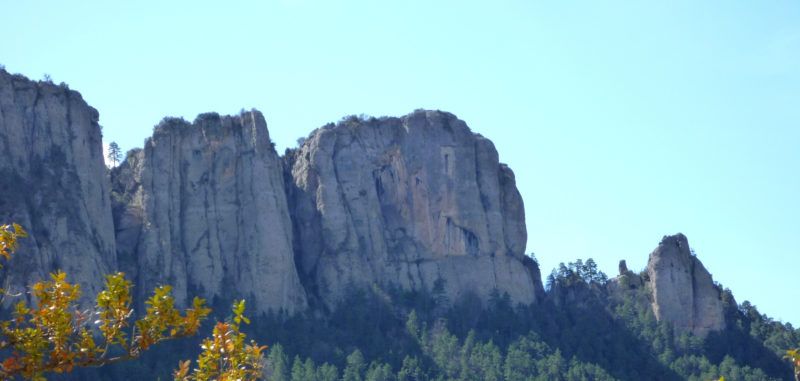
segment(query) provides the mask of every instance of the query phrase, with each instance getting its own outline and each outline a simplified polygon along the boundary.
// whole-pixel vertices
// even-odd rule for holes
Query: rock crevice
[[[227,300],[237,297],[249,298],[257,312],[282,311],[293,313],[306,308],[306,294],[299,281],[292,249],[292,230],[282,175],[281,162],[272,145],[263,116],[255,110],[236,116],[220,116],[216,114],[202,114],[192,123],[177,119],[166,119],[158,125],[142,151],[129,156],[122,168],[130,166],[134,185],[120,188],[136,190],[133,196],[125,193],[120,199],[133,201],[120,207],[123,223],[127,215],[132,224],[119,224],[120,256],[133,256],[134,260],[127,260],[137,269],[139,290],[149,290],[161,283],[173,284],[177,301],[184,303],[194,294],[213,300]],[[115,184],[126,180],[121,170]],[[138,234],[139,239],[124,239]]]

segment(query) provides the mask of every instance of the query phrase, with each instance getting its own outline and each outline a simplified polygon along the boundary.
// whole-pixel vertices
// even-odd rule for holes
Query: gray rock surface
[[[20,290],[55,269],[64,269],[91,298],[101,289],[104,274],[121,269],[135,280],[138,303],[158,285],[172,284],[177,302],[185,305],[194,294],[218,303],[244,296],[256,312],[284,310],[290,314],[307,308],[309,292],[330,306],[337,302],[351,284],[393,286],[408,290],[431,290],[439,283],[451,302],[473,293],[485,301],[495,290],[509,295],[514,302],[534,303],[544,294],[537,263],[524,255],[526,236],[523,204],[511,170],[499,162],[495,146],[448,112],[418,111],[404,117],[363,120],[355,118],[314,131],[302,147],[281,160],[274,150],[263,116],[254,110],[237,116],[201,115],[192,123],[175,118],[162,120],[143,149],[131,150],[122,164],[109,172],[104,165],[98,114],[77,93],[60,86],[33,81],[1,71],[0,80],[0,139],[5,158],[0,164],[0,218],[21,223],[31,232],[15,262],[6,267],[3,279],[11,290]]]
[[[310,290],[330,305],[341,298],[349,285],[396,285],[409,290],[431,290],[438,279],[444,280],[444,291],[451,302],[471,292],[486,301],[494,289],[508,293],[514,302],[533,304],[543,292],[538,266],[523,254],[527,239],[522,198],[516,188],[513,172],[498,161],[497,151],[489,140],[470,131],[466,124],[451,114],[435,111],[417,111],[401,118],[362,119],[351,117],[335,125],[328,125],[312,132],[300,148],[287,157],[289,189],[297,236],[296,247],[300,270]]]
[[[691,332],[699,336],[706,336],[709,332],[723,329],[725,324],[721,292],[713,281],[711,275],[692,253],[686,237],[681,233],[671,236],[665,236],[659,245],[650,255],[647,267],[650,288],[652,293],[652,307],[657,319],[671,322],[678,331]]]
[[[142,229],[142,224],[144,217],[144,199],[141,176],[143,171],[144,155],[144,150],[137,148],[128,152],[124,160],[116,167],[111,170],[111,198],[117,248],[118,266],[131,279],[137,279],[139,274],[138,267],[138,253]]]
[[[86,104],[79,93],[50,83],[32,81],[18,75],[12,75],[0,69],[0,177],[0,223],[17,222],[28,230],[30,237],[22,240],[20,249],[10,264],[3,266],[3,286],[13,292],[20,292],[33,283],[48,276],[49,272],[59,269],[66,272],[70,281],[80,284],[86,301],[91,299],[102,287],[104,279],[101,275],[116,269],[114,233],[109,195],[109,184],[103,157],[101,129],[98,123],[99,112]],[[6,302],[14,302],[13,298],[6,298]]]
[[[293,256],[291,223],[284,187],[281,162],[271,143],[265,120],[259,112],[253,111],[236,116],[200,115],[192,124],[180,119],[166,119],[156,126],[153,137],[147,140],[143,151],[131,153],[115,174],[114,184],[119,204],[116,215],[120,262],[130,264],[137,272],[139,292],[147,292],[160,284],[172,284],[177,301],[183,305],[191,295],[198,295],[213,301],[244,297],[256,312],[283,310],[290,313],[306,308],[306,296],[299,280]]]

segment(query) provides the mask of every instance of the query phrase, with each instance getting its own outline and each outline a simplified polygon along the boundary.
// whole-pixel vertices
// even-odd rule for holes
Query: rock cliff
[[[292,228],[284,187],[282,164],[271,143],[265,120],[259,112],[253,111],[236,116],[200,115],[192,124],[180,119],[166,119],[155,127],[153,137],[148,139],[143,150],[131,152],[124,163],[114,171],[115,205],[120,262],[131,266],[138,275],[138,289],[144,292],[164,283],[173,285],[176,299],[180,304],[194,294],[213,301],[244,297],[253,302],[252,307],[259,312],[284,310],[290,314],[306,307],[306,294],[300,283],[294,262]]]
[[[314,130],[299,149],[287,156],[289,190],[297,238],[295,242],[299,268],[308,288],[330,305],[336,302],[350,285],[395,285],[408,290],[431,290],[439,279],[448,298],[453,301],[468,293],[474,293],[485,301],[494,290],[508,293],[514,302],[533,304],[543,292],[538,266],[523,254],[527,240],[522,199],[516,188],[513,171],[498,162],[498,154],[489,140],[471,131],[465,123],[451,114],[435,111],[417,111],[401,118],[361,119],[355,117]]]
[[[237,116],[201,115],[192,123],[168,117],[157,126],[143,148],[130,151],[122,165],[112,170],[110,186],[104,165],[98,113],[81,100],[81,95],[62,86],[35,82],[0,72],[0,137],[5,160],[0,163],[0,219],[26,225],[32,236],[2,279],[18,290],[58,268],[68,272],[90,296],[99,291],[105,273],[122,270],[135,279],[139,302],[155,285],[172,284],[179,304],[196,294],[217,302],[245,296],[257,312],[281,310],[291,313],[307,308],[310,295],[331,307],[351,285],[377,285],[412,290],[431,290],[439,286],[451,302],[471,293],[486,301],[495,291],[508,294],[515,303],[535,303],[544,295],[537,263],[524,255],[526,240],[524,208],[512,171],[500,162],[493,144],[451,114],[437,111],[417,111],[401,118],[351,119],[315,130],[301,147],[281,159],[274,150],[263,116],[254,110]]]
[[[332,307],[351,286],[378,286],[431,291],[439,286],[451,302],[471,293],[485,301],[496,291],[508,293],[514,303],[535,303],[545,296],[537,263],[524,255],[526,237],[524,207],[511,170],[500,162],[492,142],[470,130],[464,122],[445,112],[419,110],[400,118],[349,118],[313,131],[298,149],[288,151],[283,160],[275,153],[263,115],[254,110],[233,117],[202,113],[193,123],[169,117],[156,126],[144,149],[131,150],[122,164],[111,171],[111,184],[104,163],[98,113],[66,86],[34,81],[0,70],[0,222],[18,222],[27,228],[31,237],[23,240],[20,252],[2,271],[3,287],[18,292],[57,269],[65,270],[90,298],[101,289],[104,274],[121,269],[136,279],[138,300],[159,284],[172,284],[179,304],[196,295],[224,303],[235,297],[247,297],[256,312],[284,310],[289,314],[306,309],[311,298]],[[646,274],[636,275],[621,261],[619,277],[607,285],[609,291],[647,290],[655,318],[672,323],[678,330],[702,336],[726,326],[720,291],[701,262],[692,254],[685,235],[666,236],[649,257]]]
[[[714,283],[710,274],[703,265],[692,253],[686,237],[682,234],[665,236],[659,245],[650,255],[647,267],[647,273],[652,294],[652,307],[657,319],[671,322],[677,330],[691,332],[699,336],[704,336],[710,332],[723,329],[725,325],[723,306],[721,299],[721,291]]]
[[[156,285],[171,284],[179,304],[194,295],[225,302],[234,297],[247,297],[257,312],[284,310],[290,314],[307,308],[309,295],[332,307],[352,285],[373,285],[430,291],[439,286],[451,302],[471,293],[486,301],[495,290],[508,294],[515,303],[536,303],[544,293],[537,264],[524,255],[526,237],[524,207],[511,170],[500,162],[492,142],[470,130],[464,122],[445,112],[419,110],[400,118],[349,118],[313,131],[298,150],[289,150],[283,160],[275,153],[263,115],[254,110],[237,116],[201,115],[192,123],[168,117],[157,126],[144,148],[130,151],[125,161],[111,172],[111,186],[104,166],[98,113],[67,87],[37,82],[0,70],[0,175],[0,221],[21,223],[32,236],[22,241],[21,254],[3,270],[4,287],[18,292],[55,269],[63,269],[91,297],[101,289],[103,274],[122,269],[136,279],[139,300]],[[620,273],[628,280],[623,288],[618,281],[609,285],[612,290],[649,289],[654,315],[681,330],[703,335],[725,327],[720,291],[700,261],[692,255],[685,235],[666,236],[651,255],[644,278],[620,266]]]
[[[104,162],[98,112],[86,104],[79,93],[50,83],[32,81],[18,75],[12,75],[0,69],[0,176],[0,221],[20,223],[29,231],[30,237],[21,241],[20,253],[3,270],[3,287],[17,293],[57,268],[67,272],[70,280],[80,284],[86,298],[98,293],[104,281],[101,275],[116,268],[114,233],[109,195],[109,184]]]

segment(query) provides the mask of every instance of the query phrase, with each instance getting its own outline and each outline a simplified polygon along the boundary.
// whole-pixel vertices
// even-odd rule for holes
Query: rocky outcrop
[[[11,263],[3,267],[3,287],[17,293],[58,269],[65,271],[70,281],[78,283],[87,299],[96,294],[102,287],[105,278],[97,274],[106,274],[116,268],[114,235],[109,195],[109,186],[103,159],[101,129],[98,123],[99,112],[86,104],[79,93],[50,83],[32,81],[18,75],[12,75],[0,69],[0,177],[0,223],[17,222],[28,230],[31,237],[21,240],[21,247]]]
[[[299,268],[309,288],[329,305],[341,298],[349,285],[395,285],[408,290],[431,290],[440,278],[446,295],[453,301],[468,293],[475,293],[485,301],[494,290],[508,293],[513,301],[527,304],[534,303],[543,291],[538,266],[524,255],[526,236],[523,202],[516,187],[513,171],[498,162],[497,151],[489,140],[471,131],[465,123],[451,114],[437,111],[417,111],[401,118],[361,119],[352,117],[336,125],[331,124],[312,132],[301,147],[287,157],[289,190],[297,238],[295,242]]]
[[[254,111],[235,116],[201,115],[192,123],[168,117],[158,125],[143,149],[132,150],[120,166],[112,170],[110,186],[104,165],[98,113],[65,86],[38,83],[2,72],[0,76],[0,137],[5,156],[0,165],[2,171],[0,209],[2,220],[18,222],[30,230],[31,238],[23,241],[25,255],[19,256],[2,279],[18,290],[58,268],[68,272],[90,298],[100,290],[104,274],[121,269],[135,280],[139,303],[156,285],[171,284],[179,305],[195,295],[223,303],[234,297],[246,297],[257,312],[282,310],[291,313],[307,308],[309,292],[331,307],[351,285],[378,285],[409,290],[433,290],[437,284],[452,302],[470,293],[486,300],[496,291],[508,294],[514,302],[532,304],[544,294],[537,263],[524,255],[526,236],[523,205],[511,170],[500,163],[494,145],[448,112],[418,111],[404,117],[363,120],[355,117],[314,131],[303,146],[282,160],[274,151],[263,115]]]
[[[281,162],[272,145],[264,118],[258,111],[251,111],[238,116],[200,115],[192,124],[180,119],[165,119],[155,128],[153,137],[147,140],[143,151],[133,152],[115,173],[114,186],[119,193],[116,217],[120,262],[132,264],[138,275],[138,290],[145,292],[160,284],[172,284],[177,302],[184,303],[189,296],[198,295],[211,300],[226,300],[243,296],[257,312],[284,310],[290,313],[306,308],[306,296],[298,278],[292,250],[293,237],[283,180]]]
[[[433,290],[439,286],[451,302],[471,293],[486,301],[496,291],[508,293],[514,303],[535,303],[544,295],[537,263],[524,255],[526,237],[524,207],[511,170],[500,162],[493,144],[450,113],[420,110],[401,118],[349,118],[314,131],[298,149],[289,151],[283,161],[275,152],[263,116],[255,110],[237,116],[201,115],[192,123],[172,118],[161,122],[143,148],[130,151],[125,161],[111,172],[111,188],[104,165],[98,113],[65,86],[36,82],[0,71],[0,222],[18,222],[28,229],[31,238],[22,240],[21,254],[2,270],[3,287],[17,292],[56,269],[65,270],[90,298],[102,288],[103,274],[122,269],[136,280],[139,301],[157,285],[170,284],[180,305],[195,295],[224,303],[235,297],[247,297],[256,313],[282,310],[290,314],[307,308],[309,293],[331,307],[353,286],[375,285],[412,290]],[[614,293],[648,289],[655,317],[700,336],[725,327],[721,293],[700,261],[692,255],[685,235],[665,237],[651,256],[644,276],[632,273],[620,262],[620,276],[607,285]]]
[[[650,255],[647,267],[647,273],[652,294],[652,308],[657,319],[669,322],[678,330],[684,332],[691,332],[699,336],[706,336],[709,332],[721,330],[725,327],[724,313],[720,290],[713,281],[711,275],[697,258],[692,254],[686,237],[682,233],[671,236],[665,236],[659,245]]]

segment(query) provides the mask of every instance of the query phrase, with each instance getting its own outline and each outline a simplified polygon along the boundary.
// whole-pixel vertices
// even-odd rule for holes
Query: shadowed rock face
[[[22,240],[18,255],[2,271],[3,287],[18,293],[36,281],[46,278],[49,272],[60,269],[68,273],[70,281],[80,284],[86,301],[101,289],[104,279],[100,274],[107,273],[116,267],[114,234],[109,196],[109,185],[103,158],[101,135],[97,111],[86,104],[80,94],[65,87],[30,80],[18,75],[11,75],[0,69],[0,186],[0,223],[17,222],[28,230],[30,237]]]
[[[498,154],[490,141],[470,131],[464,122],[450,114],[436,111],[418,111],[404,117],[361,120],[354,118],[316,130],[288,160],[291,201],[297,235],[296,248],[300,269],[311,288],[328,304],[336,303],[349,284],[398,285],[405,289],[432,289],[438,279],[444,280],[444,291],[452,301],[467,293],[475,293],[485,301],[494,289],[508,293],[515,302],[534,303],[543,290],[538,269],[533,262],[523,260],[526,237],[523,202],[516,188],[512,170],[498,162]]]
[[[132,153],[115,174],[115,188],[121,192],[117,216],[120,261],[131,265],[138,274],[138,290],[145,291],[164,283],[173,285],[177,301],[184,304],[189,295],[198,295],[209,299],[243,297],[251,301],[257,312],[284,310],[290,313],[306,308],[306,298],[295,267],[292,246],[292,233],[282,174],[281,161],[272,146],[263,116],[257,112],[247,112],[235,117],[202,114],[192,123],[176,119],[166,119],[155,128],[154,135],[146,143],[143,151]]]
[[[647,270],[649,276],[653,302],[652,307],[657,319],[671,322],[678,331],[688,331],[703,337],[710,332],[725,328],[725,323],[720,291],[714,283],[710,274],[696,257],[692,255],[687,239],[682,233],[677,235],[664,237],[659,245],[650,255]]]

